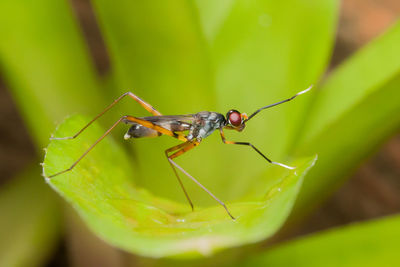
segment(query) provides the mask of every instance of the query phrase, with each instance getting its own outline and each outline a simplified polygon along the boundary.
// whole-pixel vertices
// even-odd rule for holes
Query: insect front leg
[[[251,143],[247,142],[243,142],[227,141],[225,138],[224,133],[222,129],[220,129],[220,133],[223,143],[228,144],[244,145],[248,146],[252,148],[267,161],[272,164],[278,165],[285,168],[290,169],[294,169],[297,167],[293,167],[277,162],[275,162],[271,160],[267,157],[253,145]]]

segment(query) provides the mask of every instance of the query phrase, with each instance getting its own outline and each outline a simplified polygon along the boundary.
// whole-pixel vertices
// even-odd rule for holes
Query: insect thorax
[[[202,111],[194,115],[194,119],[190,128],[187,138],[191,140],[195,138],[199,141],[202,139],[207,137],[215,131],[216,129],[221,128],[225,125],[225,119],[223,115],[219,113],[215,112]]]

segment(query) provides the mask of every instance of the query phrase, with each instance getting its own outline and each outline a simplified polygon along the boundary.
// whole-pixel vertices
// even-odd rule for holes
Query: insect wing
[[[194,119],[194,115],[190,114],[191,115],[175,115],[157,116],[143,117],[142,119],[149,121],[155,124],[172,131],[175,132],[180,132],[184,131],[189,130],[191,126]]]

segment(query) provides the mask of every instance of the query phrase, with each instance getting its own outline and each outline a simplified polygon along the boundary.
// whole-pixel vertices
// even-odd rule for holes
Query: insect
[[[184,142],[165,150],[165,154],[193,211],[194,209],[193,204],[184,186],[176,169],[178,169],[182,172],[218,202],[226,211],[231,218],[235,220],[225,204],[197,180],[173,160],[179,156],[199,145],[203,139],[207,137],[216,130],[218,129],[223,143],[248,146],[252,148],[268,162],[289,169],[295,169],[282,163],[272,161],[253,145],[248,142],[237,142],[225,140],[224,129],[235,130],[241,132],[245,127],[246,123],[261,111],[289,101],[300,95],[309,91],[313,87],[311,86],[289,98],[276,103],[261,107],[249,116],[234,109],[228,111],[226,116],[216,112],[203,111],[195,114],[179,115],[163,115],[152,106],[131,92],[124,93],[95,117],[74,135],[67,137],[51,137],[52,140],[58,140],[73,139],[77,137],[96,120],[109,110],[122,99],[127,96],[131,97],[145,109],[153,115],[148,117],[137,117],[126,115],[121,117],[99,138],[72,164],[69,168],[49,176],[48,179],[70,171],[104,138],[121,122],[131,126],[124,136],[125,139],[148,137],[157,137],[163,135],[170,136]]]

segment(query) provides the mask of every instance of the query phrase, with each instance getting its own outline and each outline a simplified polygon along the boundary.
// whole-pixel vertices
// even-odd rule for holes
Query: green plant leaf
[[[299,167],[293,171],[289,171],[274,165],[269,169],[274,176],[269,178],[268,172],[263,176],[268,178],[256,185],[259,190],[250,197],[240,202],[226,203],[230,210],[237,219],[233,221],[221,206],[215,204],[211,207],[198,208],[192,213],[189,206],[154,196],[145,190],[135,186],[133,181],[137,176],[132,164],[119,146],[110,138],[106,138],[98,145],[70,172],[46,180],[49,184],[74,206],[92,230],[98,235],[110,243],[125,250],[148,256],[156,257],[185,254],[209,254],[218,249],[259,241],[273,235],[284,222],[290,211],[300,187],[304,175],[315,162],[315,158],[301,159],[292,162]],[[75,140],[53,140],[48,147],[44,163],[44,171],[47,176],[68,168],[103,132],[98,125],[94,124]],[[88,119],[79,116],[75,116],[62,123],[54,135],[59,136],[67,136],[84,125]],[[162,176],[157,178],[172,180],[172,175],[167,177]],[[153,168],[158,166],[159,162],[153,162]],[[214,192],[217,196],[221,192]]]
[[[323,266],[398,266],[400,262],[398,254],[400,234],[400,216],[396,216],[367,222],[358,223],[340,228],[330,230],[297,240],[273,247],[267,251],[253,257],[238,266],[241,266]]]
[[[320,160],[318,166],[311,171],[304,183],[304,187],[299,197],[298,203],[299,207],[298,212],[310,208],[338,186],[358,164],[380,144],[400,128],[400,116],[395,115],[400,113],[400,45],[400,22],[383,35],[369,44],[333,72],[319,90],[304,129],[305,136],[297,152],[306,155],[313,153],[318,153]]]
[[[283,1],[246,0],[224,1],[230,3],[228,10],[215,14],[216,1],[196,1],[199,7],[199,14],[204,31],[208,33],[209,21],[219,21],[215,18],[223,17],[222,22],[217,23],[215,32],[208,41],[214,73],[218,100],[218,107],[222,112],[236,106],[241,111],[252,112],[261,107],[287,98],[317,82],[327,65],[335,36],[338,7],[338,1],[334,0],[324,1],[303,1],[299,0]],[[296,130],[301,122],[304,110],[309,99],[297,99],[295,103],[281,106],[274,111],[270,110],[255,118],[249,125],[252,129],[251,138],[256,140],[262,145],[268,148],[271,154],[276,158],[286,155],[288,147],[295,137]]]
[[[42,266],[46,261],[54,250],[60,235],[61,225],[60,206],[57,197],[43,182],[42,177],[39,176],[40,170],[38,167],[31,167],[22,173],[14,180],[2,187],[0,191],[0,212],[1,216],[0,225],[0,266]]]
[[[0,34],[2,38],[0,45],[0,66],[13,97],[23,116],[30,132],[40,150],[47,144],[49,135],[54,126],[54,122],[63,118],[68,114],[75,112],[91,112],[103,107],[101,95],[98,90],[98,82],[92,65],[72,11],[67,1],[38,0],[34,2],[19,0],[2,0],[0,4]]]
[[[287,98],[317,82],[327,65],[334,40],[339,1],[301,1],[296,0],[286,1],[242,0],[228,1],[208,1],[196,1],[199,11],[199,16],[203,30],[206,34],[214,73],[218,102],[218,112],[225,112],[232,108],[250,114],[261,107]],[[263,112],[248,123],[244,132],[234,138],[239,141],[250,141],[276,161],[286,161],[288,154],[288,149],[297,137],[296,132],[302,122],[305,109],[310,102],[313,92],[310,93],[290,103]],[[221,169],[219,164],[212,170],[219,178],[228,172],[231,179],[231,184],[228,197],[233,198],[242,195],[243,184],[241,179],[244,175],[249,183],[255,183],[266,167],[255,156],[252,151],[246,149],[231,148],[231,152],[227,154],[227,148],[221,147],[219,156],[234,166],[250,166],[242,172],[232,169]],[[218,187],[224,187],[225,182],[221,181]],[[215,23],[211,32],[210,22]],[[219,7],[222,2],[226,4],[223,8]],[[207,153],[215,153],[216,146],[213,150]]]
[[[170,2],[160,1],[153,2],[122,0],[116,5],[110,1],[94,0],[94,5],[110,54],[119,90],[131,90],[150,103],[165,115],[184,114],[208,110],[224,113],[233,108],[249,113],[260,107],[289,97],[318,80],[328,61],[334,38],[339,1],[307,1],[295,0],[283,2],[258,0],[252,1],[190,1],[182,0]],[[185,155],[180,159],[189,170],[200,171],[198,161],[204,161],[210,174],[202,178],[212,188],[224,188],[222,195],[227,199],[235,199],[242,195],[242,180],[244,176],[250,185],[269,167],[251,149],[226,146],[221,143],[220,136],[211,137],[189,157]],[[272,111],[266,112],[251,121],[241,136],[226,136],[237,141],[250,141],[276,161],[285,160],[288,145],[294,137],[294,131],[307,101],[308,96]],[[164,197],[173,195],[175,200],[186,201],[178,189],[166,181],[156,181],[158,177],[171,172],[167,163],[152,169],[152,162],[165,161],[163,153],[152,153],[160,147],[168,148],[164,140],[148,141],[137,140],[134,144],[140,173],[138,183]],[[123,112],[136,116],[148,115],[134,103]],[[211,201],[192,185],[187,184],[195,197],[205,203]],[[247,166],[240,170],[228,166]],[[226,180],[220,177],[230,177],[228,186]]]
[[[328,78],[319,89],[305,127],[308,130],[304,137],[306,141],[310,140],[323,132],[327,128],[342,118],[365,99],[372,94],[379,91],[384,86],[399,75],[400,71],[400,49],[398,45],[400,44],[400,21],[385,33],[365,46],[348,59],[330,74]],[[371,106],[372,111],[375,106]]]
[[[212,81],[212,75],[206,53],[206,49],[196,17],[194,8],[190,1],[161,1],[153,2],[122,0],[116,5],[109,1],[97,0],[93,2],[105,40],[109,50],[116,82],[116,95],[129,90],[148,102],[165,115],[185,114],[197,112],[203,110],[213,110],[216,102]],[[156,181],[156,178],[170,171],[167,163],[155,168],[150,167],[153,161],[165,161],[163,152],[156,154],[151,152],[166,144],[161,141],[145,142],[140,141],[134,142],[136,154],[141,156],[137,159],[139,165],[138,172],[145,170],[142,174],[138,176],[138,183],[144,187],[153,189],[158,196],[165,196],[169,195],[178,196],[178,200],[184,201],[179,192],[174,186],[165,181]],[[146,116],[151,115],[133,101],[128,100],[117,109],[125,111],[120,115]],[[193,166],[192,161],[184,164],[189,167]]]

